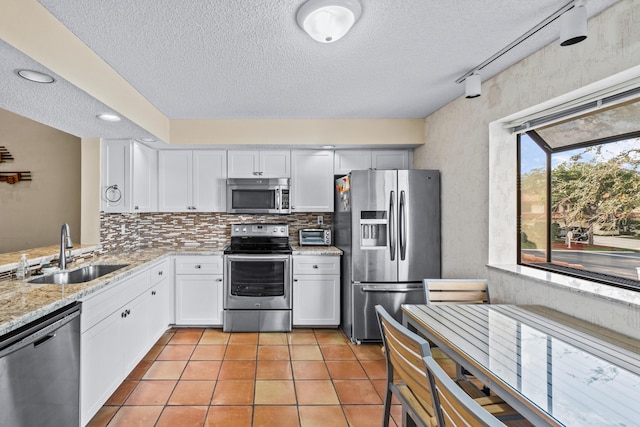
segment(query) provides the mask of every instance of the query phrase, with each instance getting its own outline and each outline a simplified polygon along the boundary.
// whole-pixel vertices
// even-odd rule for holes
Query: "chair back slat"
[[[433,399],[430,383],[422,359],[430,354],[429,345],[426,340],[411,332],[401,325],[380,306],[376,306],[378,317],[385,346],[385,352],[393,369],[394,376],[407,385],[424,411],[431,417],[435,417],[435,411],[432,405]],[[426,425],[430,425],[430,420],[422,420]]]
[[[427,370],[431,386],[435,391],[433,402],[439,421],[439,425],[445,427],[475,427],[479,426],[490,427],[496,427],[505,425],[476,402],[461,389],[445,372],[432,357],[425,357],[423,361]]]
[[[458,304],[481,303],[490,303],[487,280],[478,279],[424,279],[425,299],[427,304]]]

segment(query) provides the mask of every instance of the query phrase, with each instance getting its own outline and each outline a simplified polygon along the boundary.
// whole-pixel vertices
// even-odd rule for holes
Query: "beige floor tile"
[[[334,385],[340,401],[342,405],[382,405],[382,400],[369,380],[334,380]]]
[[[176,386],[168,402],[168,405],[209,405],[216,382],[214,381],[179,381]],[[204,420],[204,415],[201,419]]]
[[[343,345],[320,345],[321,351],[325,360],[357,360],[355,355],[349,346]]]
[[[299,361],[291,361],[294,378],[297,380],[310,379],[330,379],[329,372],[324,361],[312,361],[303,360]]]
[[[257,345],[249,345],[241,344],[237,345],[228,345],[224,358],[224,360],[256,360],[257,350]]]
[[[253,427],[300,427],[297,406],[254,406],[254,418]]]
[[[109,427],[129,427],[133,426],[140,427],[153,427],[158,419],[164,407],[162,406],[122,406],[109,423]]]
[[[212,405],[252,405],[254,400],[254,390],[255,385],[254,381],[238,380],[232,381],[218,381],[211,402]]]
[[[256,361],[223,361],[218,378],[218,380],[251,380],[255,379],[256,371]]]
[[[203,333],[202,330],[189,330],[187,331],[179,331],[175,333],[173,337],[169,340],[168,345],[191,344],[197,345]]]
[[[156,360],[189,360],[195,348],[195,345],[166,345],[157,357]]]
[[[165,405],[174,389],[177,381],[141,381],[131,393],[125,403],[126,406],[143,405]]]
[[[220,330],[206,330],[201,337],[199,343],[201,345],[225,345],[229,342],[230,333],[224,332]]]
[[[332,379],[364,379],[368,377],[358,361],[326,361],[327,369],[328,369]]]
[[[367,375],[370,379],[386,379],[386,360],[364,360],[360,362]]]
[[[382,425],[382,421],[384,413],[383,406],[363,405],[345,405],[343,408],[350,427],[366,427]],[[393,420],[389,423],[392,424]]]
[[[288,360],[281,361],[263,360],[259,360],[257,363],[256,379],[260,379],[264,380],[271,379],[283,379],[288,380],[293,379],[291,366],[291,362]]]
[[[296,398],[294,386],[294,382],[285,380],[256,380],[255,385],[255,405],[296,405]]]
[[[314,333],[311,331],[309,332],[305,332],[293,333],[288,336],[288,343],[291,345],[317,345],[317,341]]]
[[[179,379],[187,363],[186,359],[185,361],[155,361],[147,371],[143,377],[144,380],[160,380]]]
[[[298,406],[301,427],[325,427],[329,426],[334,427],[349,427],[346,420],[341,406]]]
[[[210,406],[208,414],[204,426],[207,427],[252,427],[252,420],[253,410],[252,406]]]
[[[257,356],[258,360],[290,360],[289,349],[288,345],[259,345],[258,348],[258,354]]]
[[[291,360],[323,360],[322,354],[319,346],[315,345],[290,345]]]
[[[316,330],[314,331],[317,340],[319,344],[348,344],[349,341],[343,333],[339,330]]]
[[[163,411],[155,427],[201,427],[205,420],[208,410],[208,406],[167,406]]]
[[[180,378],[182,380],[217,380],[222,363],[221,361],[189,361],[186,366]]]
[[[339,405],[340,403],[332,382],[331,380],[295,380],[296,397],[299,405]]]
[[[285,333],[281,333],[274,332],[270,333],[259,333],[259,345],[288,345],[287,334]]]
[[[259,333],[249,332],[242,332],[240,333],[233,333],[230,335],[229,344],[253,344],[258,345]]]
[[[205,345],[199,344],[195,349],[191,356],[191,360],[223,360],[226,349],[226,345]]]

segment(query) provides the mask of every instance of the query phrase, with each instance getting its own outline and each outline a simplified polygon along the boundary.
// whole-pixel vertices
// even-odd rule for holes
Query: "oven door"
[[[285,309],[291,309],[291,282],[292,275],[290,255],[225,255],[225,309],[258,309],[262,310]]]

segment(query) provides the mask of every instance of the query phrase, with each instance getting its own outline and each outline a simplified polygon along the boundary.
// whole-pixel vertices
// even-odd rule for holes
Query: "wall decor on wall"
[[[20,181],[31,181],[31,171],[0,171],[0,182],[6,182],[9,184],[14,184]],[[8,149],[4,146],[0,146],[0,163],[5,163],[8,161],[13,161],[14,159]]]

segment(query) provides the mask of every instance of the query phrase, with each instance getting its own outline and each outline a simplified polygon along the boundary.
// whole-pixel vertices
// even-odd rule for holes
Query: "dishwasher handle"
[[[0,347],[0,359],[23,348],[32,345],[36,347],[50,340],[56,336],[55,331],[72,321],[81,314],[78,306],[71,311],[62,313],[54,317],[35,324],[23,333],[18,335],[14,340],[11,340]]]
[[[420,287],[395,288],[390,288],[368,287],[363,287],[362,290],[364,292],[375,292],[398,293],[407,293],[421,290],[424,288]]]

